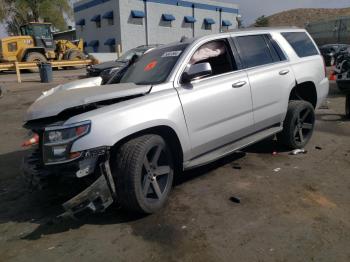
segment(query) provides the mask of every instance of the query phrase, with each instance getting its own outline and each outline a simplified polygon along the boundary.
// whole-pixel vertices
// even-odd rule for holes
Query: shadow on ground
[[[83,225],[87,224],[102,225],[127,223],[141,219],[145,217],[144,215],[133,214],[117,207],[116,205],[109,208],[106,212],[99,214],[86,214],[78,219],[66,218],[57,217],[64,212],[61,204],[71,198],[66,186],[60,186],[40,191],[31,192],[28,188],[21,176],[21,172],[19,162],[28,151],[18,151],[12,153],[0,155],[0,164],[4,170],[0,177],[0,210],[2,210],[0,214],[0,224],[4,224],[9,222],[32,223],[40,225],[36,229],[22,238],[28,240],[35,240],[40,238],[44,235],[56,234],[79,228]],[[245,156],[244,152],[238,152],[221,159],[208,165],[194,169],[176,177],[174,184],[176,188],[187,182],[202,177],[208,174],[212,171],[222,166],[233,162]]]

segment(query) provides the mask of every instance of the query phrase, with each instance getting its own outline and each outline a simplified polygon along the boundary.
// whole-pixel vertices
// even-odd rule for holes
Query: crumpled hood
[[[93,86],[81,88],[61,89],[57,90],[49,94],[45,94],[35,101],[28,109],[24,120],[26,121],[48,117],[54,116],[60,113],[66,109],[73,108],[79,106],[120,98],[144,94],[149,92],[152,86],[148,85],[140,86],[133,83],[126,83],[122,84],[117,84],[98,86]]]
[[[91,77],[93,78],[88,78],[74,81],[64,84],[56,86],[56,87],[50,89],[50,90],[43,92],[41,96],[35,101],[37,101],[45,97],[53,94],[57,92],[64,91],[70,89],[74,89],[90,87],[95,86],[101,86],[102,80],[102,78],[100,77]]]

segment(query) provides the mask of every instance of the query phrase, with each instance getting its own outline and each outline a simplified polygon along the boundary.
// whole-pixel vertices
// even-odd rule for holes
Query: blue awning
[[[136,10],[132,10],[131,12],[131,16],[134,18],[143,18],[145,17],[145,13],[142,11]]]
[[[101,20],[101,15],[96,15],[90,19],[92,20],[90,21],[95,22],[100,22]]]
[[[205,24],[210,25],[215,24],[215,21],[211,18],[205,18],[204,21]]]
[[[93,40],[89,42],[88,46],[95,47],[99,46],[99,40]]]
[[[104,44],[105,45],[109,45],[109,46],[117,44],[116,43],[115,38],[109,38],[111,39],[107,39]]]
[[[85,24],[85,19],[81,19],[75,24],[79,26],[84,26]]]
[[[228,20],[222,20],[222,26],[232,26],[232,23]]]
[[[196,21],[195,17],[191,16],[185,16],[184,18],[186,23],[195,23]]]
[[[102,17],[102,18],[107,19],[113,19],[114,16],[113,11],[108,11],[110,12],[106,12]]]
[[[176,20],[175,17],[171,14],[162,14],[162,20],[165,21],[172,21]]]

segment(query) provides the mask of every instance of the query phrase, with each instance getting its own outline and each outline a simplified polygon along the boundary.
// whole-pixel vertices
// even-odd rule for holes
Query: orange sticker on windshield
[[[157,61],[155,60],[151,62],[145,66],[144,71],[149,71],[153,69],[157,64]]]

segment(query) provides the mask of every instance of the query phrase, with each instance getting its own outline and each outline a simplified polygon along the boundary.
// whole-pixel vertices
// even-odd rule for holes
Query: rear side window
[[[289,43],[295,51],[299,57],[306,57],[310,56],[317,55],[319,54],[314,44],[311,40],[309,36],[304,32],[284,32],[286,33],[282,33],[282,35]]]
[[[276,62],[281,61],[283,61],[287,60],[287,59],[281,48],[277,42],[270,36],[272,35],[267,35],[267,38],[270,44],[270,47],[271,53],[273,57]]]
[[[269,64],[274,62],[264,36],[265,35],[252,35],[250,36],[243,36],[235,38],[238,45],[239,51],[245,67],[246,68]]]

